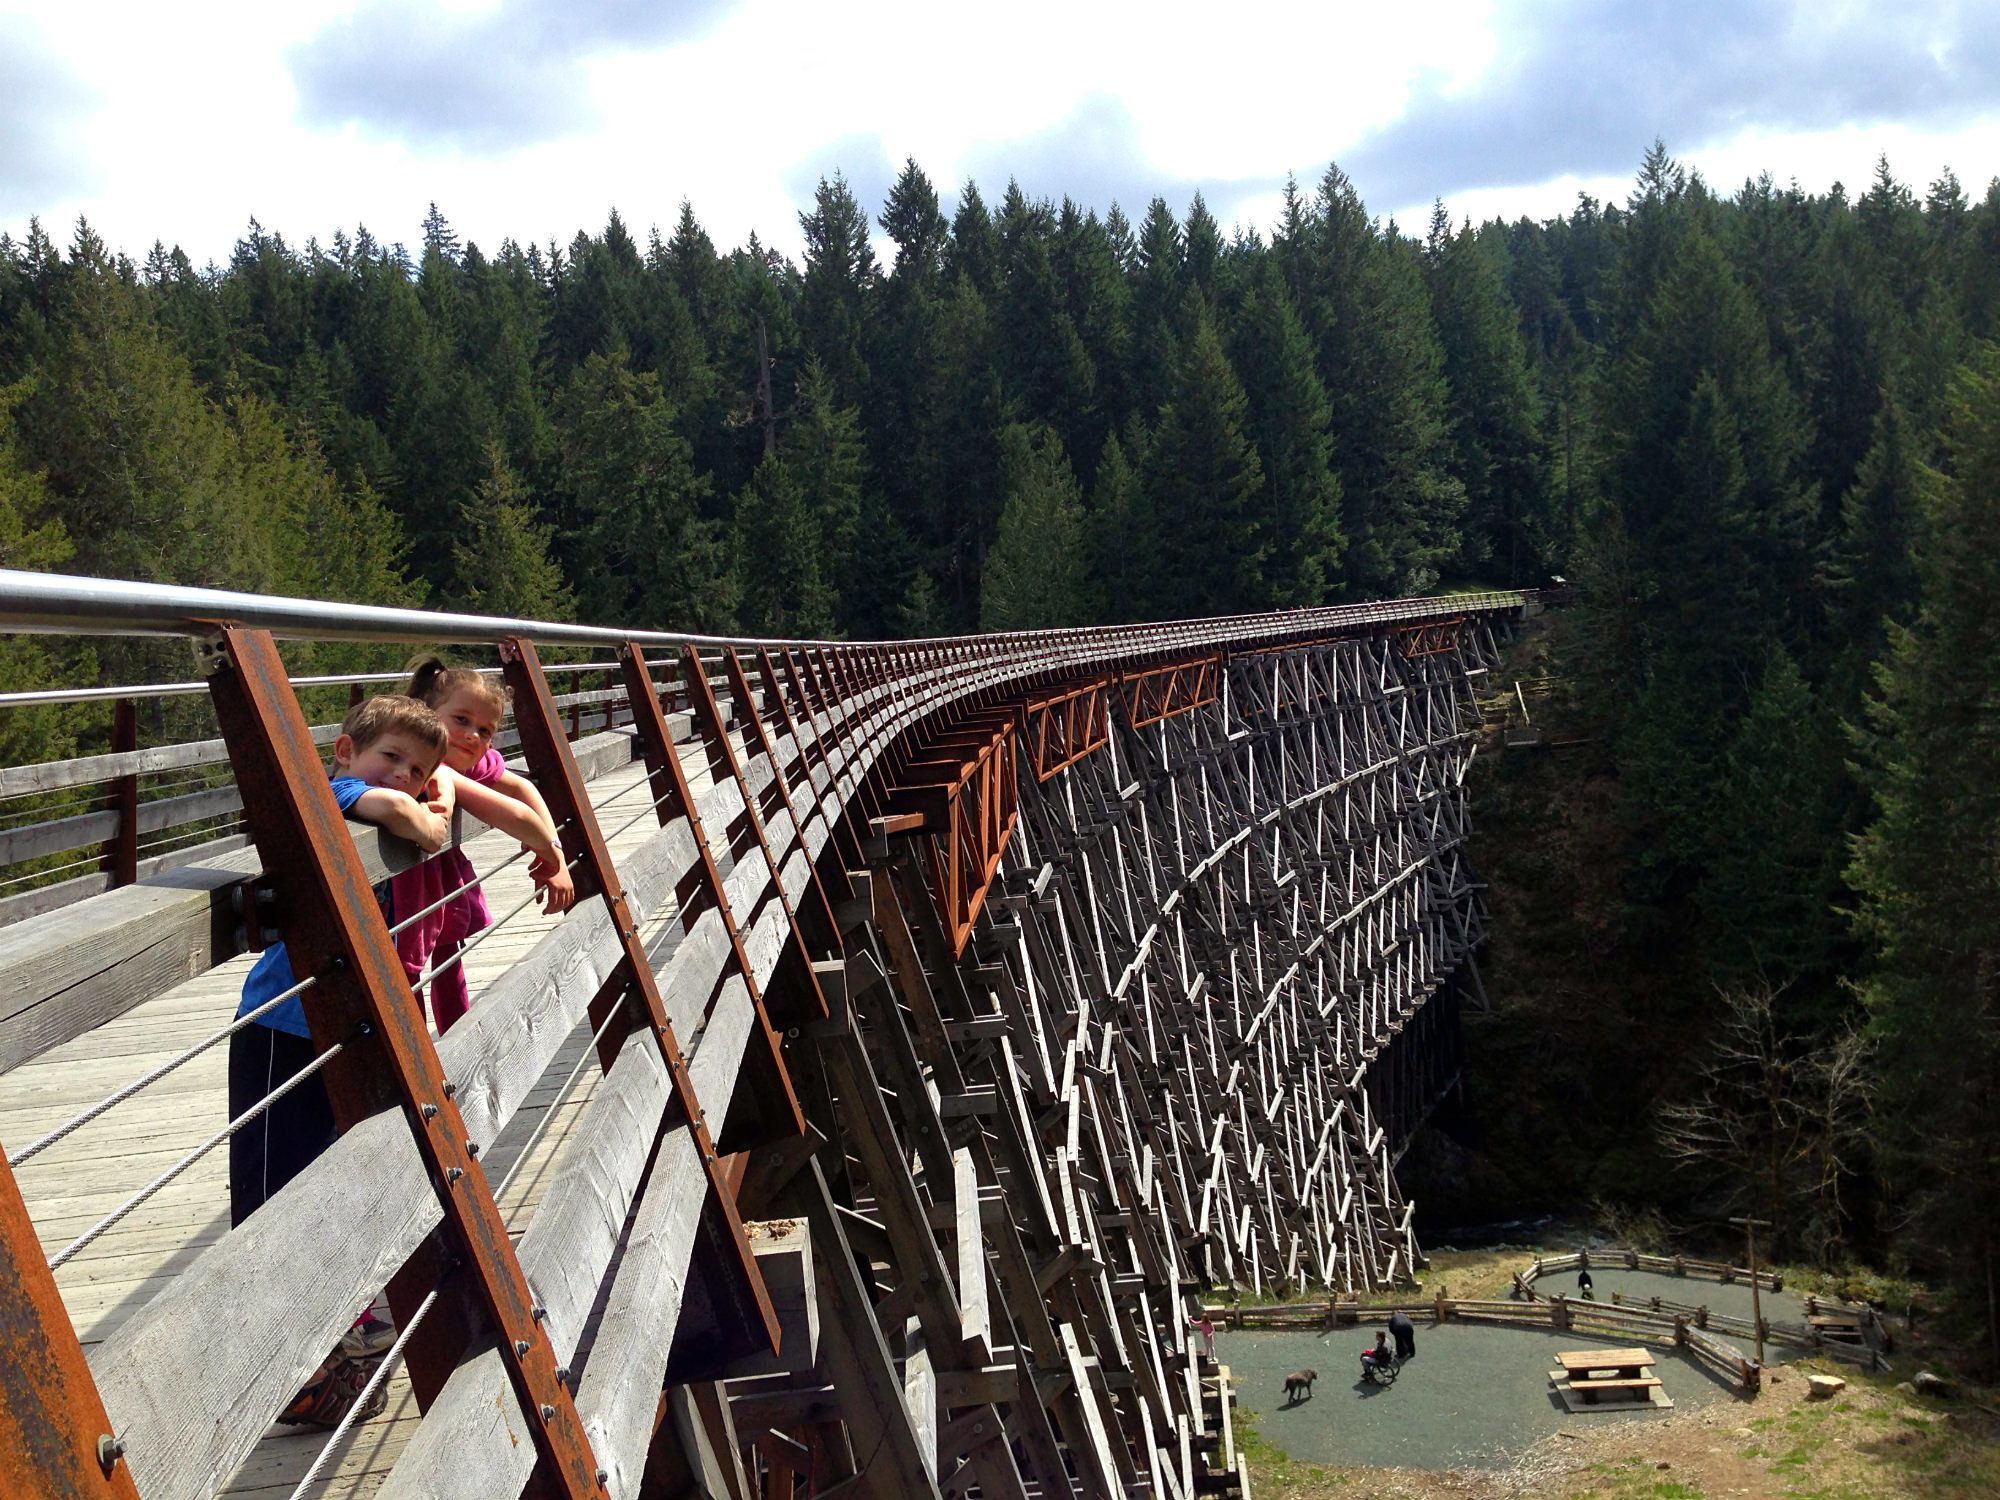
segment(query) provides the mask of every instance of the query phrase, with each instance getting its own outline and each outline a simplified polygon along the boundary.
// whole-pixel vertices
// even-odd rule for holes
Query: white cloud
[[[1493,76],[1501,26],[1521,26],[1530,12],[1496,13],[1497,0],[1440,0],[1426,6],[1302,5],[1246,0],[1230,6],[1023,0],[1002,11],[913,0],[831,6],[823,0],[749,0],[679,45],[621,49],[618,34],[641,34],[624,10],[602,6],[596,40],[564,54],[589,98],[525,102],[573,115],[580,133],[522,146],[476,149],[415,127],[428,100],[399,98],[396,118],[308,128],[296,79],[300,56],[358,9],[342,0],[222,0],[193,13],[130,0],[71,7],[0,0],[0,17],[21,17],[96,98],[68,144],[76,175],[57,188],[38,178],[39,213],[58,236],[82,212],[113,245],[138,254],[157,236],[203,258],[224,256],[251,214],[296,242],[364,222],[382,239],[411,239],[433,199],[463,235],[490,247],[506,236],[538,242],[600,227],[615,204],[637,232],[670,225],[685,197],[721,245],[740,244],[751,233],[794,252],[801,192],[838,142],[863,182],[914,156],[947,201],[975,168],[991,199],[1017,169],[1031,191],[1120,199],[1131,212],[1156,190],[1178,206],[1199,185],[1222,224],[1270,225],[1287,170],[1309,183],[1420,100],[1460,102]],[[2000,166],[2000,118],[1932,132],[1905,125],[1748,135],[1714,144],[1674,140],[1670,124],[1633,119],[1631,165],[1656,131],[1723,190],[1763,168],[1812,188],[1865,181],[1878,151],[1919,188],[1948,159],[1975,193]],[[1578,188],[1622,199],[1630,174],[1448,192],[1453,215],[1543,216],[1568,209]],[[492,20],[540,0],[429,0],[439,33]],[[1392,207],[1413,228],[1428,215],[1428,201]],[[1376,203],[1417,184],[1358,187]]]

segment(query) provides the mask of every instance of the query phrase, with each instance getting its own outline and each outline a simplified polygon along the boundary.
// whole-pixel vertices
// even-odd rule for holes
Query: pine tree
[[[1530,374],[1516,316],[1488,247],[1467,226],[1454,235],[1443,221],[1441,204],[1430,242],[1428,275],[1451,411],[1450,471],[1466,492],[1465,538],[1460,566],[1471,573],[1489,559],[1494,579],[1509,585],[1533,584],[1545,575],[1559,545],[1560,528],[1554,519],[1534,384]]]
[[[552,529],[537,520],[534,507],[498,443],[488,443],[485,454],[486,474],[460,506],[457,534],[452,547],[453,583],[451,600],[464,610],[540,620],[567,620],[574,616],[573,592],[551,554]]]
[[[2000,1179],[1991,1168],[2000,1157],[2000,1008],[2000,874],[1994,860],[2000,845],[2000,723],[1990,711],[2000,683],[2000,353],[1988,345],[1954,385],[1950,411],[1949,469],[1933,479],[1927,500],[1928,532],[1920,559],[1923,607],[1913,628],[1893,630],[1872,725],[1882,740],[1871,780],[1878,812],[1859,844],[1848,876],[1861,897],[1860,930],[1875,948],[1875,968],[1861,989],[1879,1049],[1880,1094],[1876,1111],[1887,1188],[1912,1221],[1911,1255],[1938,1266],[1987,1325],[1989,1365],[2000,1368]]]
[[[1825,980],[1838,939],[1841,845],[1828,834],[1841,826],[1839,756],[1834,724],[1787,653],[1775,649],[1718,763],[1715,834],[1696,898],[1705,971],[1725,984],[1789,986],[1803,980]]]
[[[742,572],[740,627],[753,635],[817,639],[833,634],[832,596],[821,575],[821,531],[783,457],[769,456],[760,464],[748,486],[736,496],[733,507]]]
[[[1463,486],[1448,472],[1447,391],[1437,333],[1415,253],[1396,236],[1381,236],[1348,177],[1331,166],[1322,182],[1311,228],[1309,295],[1301,301],[1319,349],[1321,378],[1333,403],[1333,460],[1343,495],[1348,587],[1362,596],[1409,594],[1429,589],[1462,551]]]
[[[1154,554],[1156,535],[1142,489],[1139,472],[1128,459],[1117,434],[1109,435],[1098,463],[1087,518],[1091,573],[1097,588],[1097,617],[1113,623],[1145,618],[1152,606],[1148,592],[1159,568]]]
[[[1199,616],[1236,612],[1260,597],[1270,541],[1260,513],[1265,481],[1262,466],[1250,437],[1247,401],[1206,310],[1197,304],[1194,329],[1177,366],[1171,395],[1146,459],[1146,490],[1155,521],[1158,562],[1148,594],[1160,614]]]
[[[585,618],[605,622],[714,632],[726,630],[734,620],[736,581],[726,533],[702,513],[710,484],[693,469],[691,451],[655,374],[633,372],[624,353],[591,355],[575,372],[558,399],[555,414],[570,530],[557,538],[569,561],[566,574],[581,588],[580,609]]]
[[[807,348],[823,362],[838,400],[849,405],[859,403],[868,392],[869,376],[866,361],[867,323],[876,289],[877,272],[866,217],[843,178],[836,174],[832,181],[820,180],[811,212],[799,215],[805,246],[798,318]]]
[[[1313,350],[1276,266],[1267,262],[1246,296],[1234,339],[1234,367],[1242,375],[1254,437],[1267,484],[1261,522],[1268,542],[1261,586],[1251,603],[1277,608],[1323,603],[1341,576],[1340,489],[1331,466],[1331,403],[1315,371]]]
[[[1086,530],[1078,485],[1056,434],[1048,427],[1012,424],[999,434],[1005,498],[996,543],[988,556],[982,578],[979,620],[982,630],[1021,630],[1085,624],[1092,618]]]

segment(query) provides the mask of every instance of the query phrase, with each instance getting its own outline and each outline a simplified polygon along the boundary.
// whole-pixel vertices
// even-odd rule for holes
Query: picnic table
[[[1645,1402],[1650,1400],[1652,1391],[1661,1387],[1662,1382],[1651,1373],[1652,1353],[1644,1348],[1557,1352],[1557,1360],[1562,1365],[1568,1389],[1574,1392],[1587,1404],[1594,1404],[1604,1397]]]

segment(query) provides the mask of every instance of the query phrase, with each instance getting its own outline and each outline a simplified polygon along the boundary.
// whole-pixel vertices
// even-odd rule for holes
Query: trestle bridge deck
[[[1258,617],[885,646],[716,641],[0,574],[0,628],[184,634],[212,643],[211,691],[234,787],[204,788],[194,811],[242,808],[241,837],[141,867],[139,775],[172,748],[125,745],[90,766],[0,770],[0,797],[84,785],[112,811],[7,827],[17,851],[108,836],[105,879],[15,902],[0,957],[0,1495],[819,1495],[1192,1495],[1232,1488],[1238,1466],[1219,1384],[1187,1326],[1202,1286],[1358,1288],[1404,1279],[1419,1256],[1394,1159],[1456,1067],[1456,1005],[1475,998],[1481,907],[1462,851],[1477,676],[1532,595],[1405,601]],[[581,899],[560,919],[539,912],[512,842],[474,828],[465,846],[502,923],[466,959],[474,1013],[442,1040],[428,1033],[365,886],[413,852],[338,824],[276,637],[498,644],[523,762],[556,809]],[[293,952],[342,1139],[242,1226],[229,1229],[223,1043],[166,1067],[231,1021],[252,923],[271,922]],[[333,1439],[271,1420],[369,1298],[408,1335],[386,1367],[389,1408]],[[542,669],[536,644],[617,653],[602,688]],[[160,1077],[45,1146],[78,1113],[160,1069]]]

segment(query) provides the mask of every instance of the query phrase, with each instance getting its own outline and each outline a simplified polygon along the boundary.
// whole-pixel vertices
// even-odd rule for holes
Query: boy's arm
[[[378,825],[386,831],[416,844],[428,853],[437,853],[449,840],[449,822],[404,793],[387,788],[369,787],[352,805],[349,816]]]

